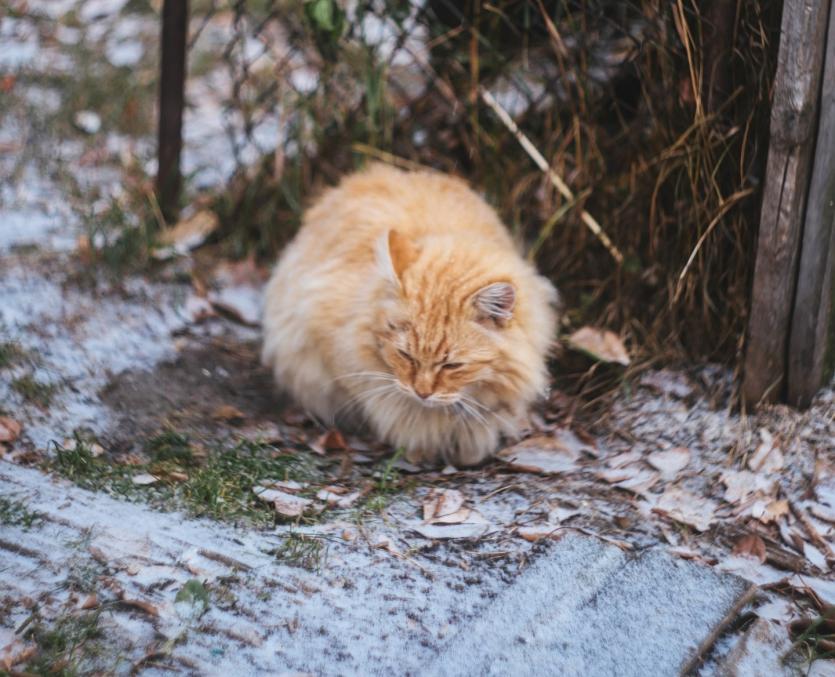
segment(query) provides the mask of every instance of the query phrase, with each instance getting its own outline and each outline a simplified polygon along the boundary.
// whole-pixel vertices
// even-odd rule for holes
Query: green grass
[[[818,617],[813,619],[807,618],[799,619],[791,624],[791,628],[794,639],[794,646],[803,650],[804,656],[810,664],[816,660],[822,660],[835,658],[835,605],[824,605]]]
[[[56,447],[54,458],[47,462],[46,467],[87,489],[98,490],[133,500],[143,500],[159,508],[183,510],[191,515],[205,516],[224,521],[242,521],[261,526],[273,524],[276,516],[273,508],[255,496],[252,487],[264,480],[292,480],[300,482],[321,481],[323,474],[310,454],[278,449],[270,445],[241,441],[230,446],[219,446],[213,449],[198,464],[187,437],[174,431],[168,431],[150,439],[147,445],[152,460],[147,464],[136,466],[117,465],[105,458],[96,458],[92,455],[89,442],[77,434],[74,447]],[[161,479],[153,485],[135,485],[131,478],[142,473],[150,473]]]
[[[7,368],[19,362],[27,354],[18,342],[5,340],[0,342],[0,369]]]
[[[91,664],[102,652],[103,633],[100,627],[101,609],[64,614],[49,623],[41,619],[36,610],[22,635],[24,639],[35,643],[38,651],[31,661],[26,664],[24,673],[29,674],[68,677],[85,674],[90,674]]]
[[[16,378],[11,381],[11,388],[23,397],[28,401],[41,407],[45,408],[49,406],[57,389],[57,385],[47,383],[40,381],[30,374]]]
[[[21,526],[27,529],[36,526],[40,526],[43,521],[43,515],[39,512],[30,510],[22,501],[14,500],[0,496],[0,525],[7,526]]]
[[[310,535],[291,532],[284,539],[281,545],[271,552],[279,561],[290,566],[298,567],[313,571],[320,571],[326,562],[328,553],[327,538],[320,535]]]

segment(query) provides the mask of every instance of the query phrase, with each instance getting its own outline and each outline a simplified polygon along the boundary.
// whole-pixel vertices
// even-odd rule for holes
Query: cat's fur
[[[380,440],[406,449],[409,459],[434,462],[441,458],[457,465],[476,464],[494,452],[501,434],[513,436],[530,403],[545,391],[547,384],[546,356],[555,330],[555,288],[521,257],[494,210],[459,179],[432,172],[405,172],[381,164],[345,178],[338,187],[329,190],[307,211],[302,228],[280,258],[265,292],[263,362],[273,370],[276,381],[310,412],[328,424],[367,423]]]

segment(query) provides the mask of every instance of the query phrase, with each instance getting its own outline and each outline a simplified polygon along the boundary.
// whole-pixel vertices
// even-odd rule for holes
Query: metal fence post
[[[182,144],[182,122],[183,118],[188,20],[188,0],[164,0],[162,13],[158,143],[158,170],[156,180],[156,192],[161,210],[167,222],[175,221],[178,215],[181,186],[180,159]]]

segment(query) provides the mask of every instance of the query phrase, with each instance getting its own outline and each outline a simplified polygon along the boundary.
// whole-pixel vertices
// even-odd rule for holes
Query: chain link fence
[[[744,329],[760,185],[767,146],[769,99],[779,31],[780,3],[692,2],[527,0],[398,2],[318,0],[194,0],[190,13],[188,103],[196,109],[185,117],[186,142],[200,149],[202,132],[222,126],[225,150],[206,144],[204,162],[185,167],[196,188],[224,182],[214,201],[231,247],[240,255],[253,249],[272,257],[296,230],[304,207],[318,190],[364,162],[377,160],[409,167],[425,166],[462,175],[487,194],[539,267],[559,285],[568,302],[570,320],[602,322],[632,334],[657,355],[682,349],[705,357],[733,357]],[[600,225],[624,260],[618,264],[590,227],[584,213]],[[551,169],[550,179],[519,141],[520,131]],[[570,192],[555,187],[554,173]],[[486,106],[484,91],[498,106]]]

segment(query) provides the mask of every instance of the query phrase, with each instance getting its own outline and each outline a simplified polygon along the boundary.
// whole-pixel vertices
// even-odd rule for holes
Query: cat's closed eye
[[[462,362],[450,362],[442,364],[442,369],[452,371],[450,370],[455,370],[459,369],[464,366]]]
[[[415,360],[410,354],[403,350],[398,349],[398,353],[401,354],[399,355],[408,361],[413,364],[415,363]]]

